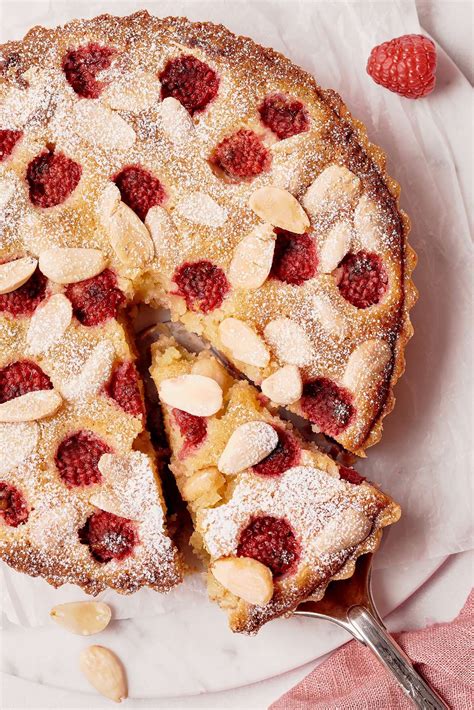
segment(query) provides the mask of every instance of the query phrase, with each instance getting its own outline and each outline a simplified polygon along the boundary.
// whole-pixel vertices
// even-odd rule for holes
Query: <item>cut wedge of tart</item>
[[[266,409],[264,397],[247,381],[233,379],[209,351],[191,354],[171,338],[163,336],[153,347],[152,376],[157,386],[172,453],[171,468],[182,496],[187,501],[194,523],[193,545],[209,566],[208,584],[209,596],[227,610],[231,629],[252,634],[270,619],[290,613],[304,598],[322,598],[330,581],[351,576],[358,556],[378,548],[383,528],[399,519],[400,507],[352,469],[341,466],[301,437],[292,425]],[[290,373],[280,389],[293,386]]]

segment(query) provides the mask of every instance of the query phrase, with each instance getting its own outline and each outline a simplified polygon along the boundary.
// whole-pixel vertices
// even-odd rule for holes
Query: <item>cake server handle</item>
[[[424,710],[450,710],[441,698],[424,680],[416,671],[408,657],[387,631],[376,613],[372,613],[366,606],[355,605],[347,610],[347,622],[346,629],[352,633],[359,641],[366,645],[384,666],[395,678],[404,691],[417,708]]]

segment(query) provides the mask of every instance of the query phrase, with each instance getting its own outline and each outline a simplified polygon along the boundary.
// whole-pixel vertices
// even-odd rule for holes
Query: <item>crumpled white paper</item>
[[[370,139],[387,151],[389,172],[402,186],[402,205],[412,220],[411,242],[420,260],[413,277],[421,295],[412,317],[416,335],[407,348],[407,371],[396,389],[397,403],[395,410],[386,420],[382,442],[368,452],[368,459],[357,468],[399,501],[403,510],[402,520],[387,533],[375,565],[410,565],[418,560],[439,557],[472,548],[472,500],[470,484],[472,425],[470,394],[472,390],[472,359],[469,349],[472,327],[470,259],[472,255],[466,206],[452,153],[462,142],[463,122],[459,94],[458,76],[446,57],[436,93],[420,101],[409,101],[378,87],[365,73],[365,62],[373,46],[389,38],[420,30],[413,2],[312,2],[282,1],[203,2],[90,2],[78,4],[39,1],[19,4],[16,14],[9,7],[9,23],[1,22],[1,41],[21,37],[30,25],[41,24],[53,26],[71,19],[75,12],[91,17],[106,11],[124,15],[144,7],[159,15],[186,15],[191,19],[221,22],[237,33],[250,35],[258,42],[281,51],[316,76],[321,86],[337,89],[354,115],[365,122]],[[45,624],[50,607],[57,603],[86,597],[71,584],[55,591],[42,580],[21,575],[2,565],[0,569],[2,595],[1,608],[10,621],[25,625]],[[145,589],[128,598],[109,591],[99,597],[110,602],[118,619],[159,614],[202,603],[205,588],[196,574],[166,597]],[[454,100],[449,126],[442,122],[440,110]]]

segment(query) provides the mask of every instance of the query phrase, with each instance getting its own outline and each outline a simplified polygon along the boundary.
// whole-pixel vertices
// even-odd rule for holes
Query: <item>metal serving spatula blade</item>
[[[367,646],[384,666],[393,676],[400,686],[416,707],[425,710],[450,710],[441,698],[415,670],[409,658],[390,635],[384,625],[376,609],[371,592],[371,574],[373,554],[368,554],[359,558],[353,576],[348,579],[331,583],[328,587],[325,596],[319,601],[307,601],[301,604],[294,613],[298,615],[327,620],[336,623],[347,631],[358,641]]]

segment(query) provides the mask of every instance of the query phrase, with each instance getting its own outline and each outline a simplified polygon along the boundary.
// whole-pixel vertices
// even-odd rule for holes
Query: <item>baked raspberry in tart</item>
[[[208,594],[228,612],[232,630],[253,633],[273,617],[288,613],[307,597],[321,598],[329,581],[352,575],[357,556],[378,548],[382,528],[398,519],[400,508],[353,469],[342,467],[301,436],[291,425],[266,410],[256,389],[246,381],[229,378],[218,361],[207,351],[192,355],[170,337],[163,336],[152,348],[152,375],[157,386],[172,453],[170,468],[192,515],[195,531],[191,542],[209,566]],[[206,437],[182,456],[188,434],[175,407],[188,408],[188,418],[201,409],[206,415]]]
[[[129,593],[143,586],[166,591],[182,578],[179,556],[167,533],[161,490],[145,425],[143,390],[134,362],[135,348],[131,317],[137,304],[165,307],[184,328],[203,336],[262,391],[256,405],[251,385],[235,385],[235,392],[243,391],[243,415],[270,421],[262,403],[285,406],[356,456],[380,439],[383,418],[393,407],[393,387],[404,367],[404,347],[412,332],[408,312],[416,297],[410,278],[416,258],[407,243],[408,221],[398,205],[399,187],[387,176],[384,158],[334,92],[321,90],[312,78],[281,55],[209,23],[192,23],[183,18],[158,19],[141,11],[129,17],[102,16],[52,29],[34,28],[25,39],[0,46],[0,370],[27,361],[31,371],[0,404],[0,474],[12,512],[0,514],[0,556],[15,568],[44,577],[54,585],[73,582],[94,593],[108,587]],[[267,571],[284,600],[287,580],[297,578],[308,553],[303,533],[283,504],[257,521],[254,510],[242,524],[240,564]],[[215,515],[233,500],[215,508],[224,474],[206,460],[218,421],[204,410],[189,412],[176,405],[170,429],[175,458],[181,467],[195,467],[194,496],[211,466],[214,485],[197,507]],[[292,430],[275,418],[271,436],[276,445],[237,479],[267,495],[269,490],[281,491],[304,464],[304,448]],[[232,597],[234,628],[254,629],[286,604],[242,608]],[[329,481],[339,492],[378,498],[371,486],[336,475]],[[300,589],[323,589],[335,572],[330,565]],[[370,549],[384,520],[370,518],[375,530],[366,537]],[[359,541],[347,558],[347,570],[366,543]],[[107,551],[104,541],[109,534],[118,543]],[[202,510],[195,519],[204,541]]]

